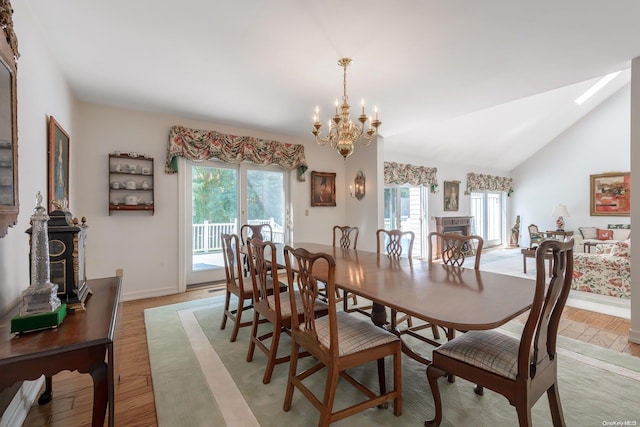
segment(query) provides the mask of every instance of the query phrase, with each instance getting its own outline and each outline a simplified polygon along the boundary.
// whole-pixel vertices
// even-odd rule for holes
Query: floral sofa
[[[623,298],[630,298],[631,288],[631,278],[630,239],[612,244],[597,245],[592,253],[574,253],[574,267],[572,289]]]

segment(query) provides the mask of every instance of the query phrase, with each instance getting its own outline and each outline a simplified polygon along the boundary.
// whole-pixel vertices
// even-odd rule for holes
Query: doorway
[[[485,247],[489,247],[502,245],[504,241],[505,217],[504,192],[471,192],[471,214],[474,218],[475,222],[475,234],[479,235],[483,238]]]
[[[398,229],[404,231],[412,231],[415,236],[413,251],[413,258],[423,258],[426,253],[426,238],[427,232],[424,219],[427,215],[426,202],[426,193],[424,187],[418,186],[385,186],[384,191],[384,228],[388,230],[393,229]]]
[[[268,223],[272,226],[274,242],[285,242],[286,231],[285,226],[287,201],[288,197],[285,184],[288,172],[276,167],[263,167],[250,163],[232,165],[217,161],[211,161],[192,163],[183,160],[184,182],[181,186],[184,192],[184,203],[182,219],[184,261],[184,271],[186,271],[186,287],[225,280],[224,263],[221,238],[221,234],[239,234],[241,225],[247,223]]]

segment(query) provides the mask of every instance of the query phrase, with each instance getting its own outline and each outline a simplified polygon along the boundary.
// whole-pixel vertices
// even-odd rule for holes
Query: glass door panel
[[[224,265],[222,253],[221,233],[236,234],[238,229],[238,172],[237,167],[214,166],[204,163],[190,166],[191,178],[190,182],[191,192],[191,223],[190,244],[186,246],[191,249],[191,264],[188,269],[187,278],[188,285],[221,280],[225,280]]]
[[[397,229],[399,224],[398,205],[397,201],[398,187],[388,187],[384,189],[384,229],[390,230],[391,229]]]
[[[285,243],[285,173],[281,171],[250,169],[247,172],[247,207],[246,211],[247,223],[252,224],[258,224],[267,223],[271,225],[273,233],[273,242]]]
[[[384,192],[384,228],[389,230],[392,229],[399,229],[403,231],[414,231],[415,237],[413,251],[413,256],[421,258],[425,252],[424,244],[426,231],[423,226],[424,222],[423,219],[426,215],[423,190],[419,187],[414,187],[404,186],[402,187],[385,187]]]
[[[504,197],[502,193],[496,192],[475,192],[471,194],[471,214],[474,218],[475,230],[471,231],[483,238],[485,247],[497,246],[503,244],[504,216]]]

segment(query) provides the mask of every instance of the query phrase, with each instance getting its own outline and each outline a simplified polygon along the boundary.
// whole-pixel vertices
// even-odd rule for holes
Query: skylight
[[[592,96],[600,90],[617,76],[621,71],[617,71],[609,74],[603,77],[596,83],[579,97],[575,101],[576,104],[581,105]]]

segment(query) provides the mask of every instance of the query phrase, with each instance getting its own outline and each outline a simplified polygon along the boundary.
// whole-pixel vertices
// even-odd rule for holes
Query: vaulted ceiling
[[[316,105],[325,124],[343,90],[342,73],[336,62],[341,57],[354,58],[348,70],[348,95],[357,115],[364,97],[369,113],[377,104],[386,151],[421,155],[435,161],[491,166],[503,170],[513,169],[629,81],[630,60],[640,55],[640,3],[636,0],[444,0],[350,0],[272,0],[174,0],[13,0],[27,2],[42,31],[43,38],[77,98],[84,101],[162,113],[312,139],[312,118]],[[580,107],[573,101],[603,75],[625,69],[599,93]]]

